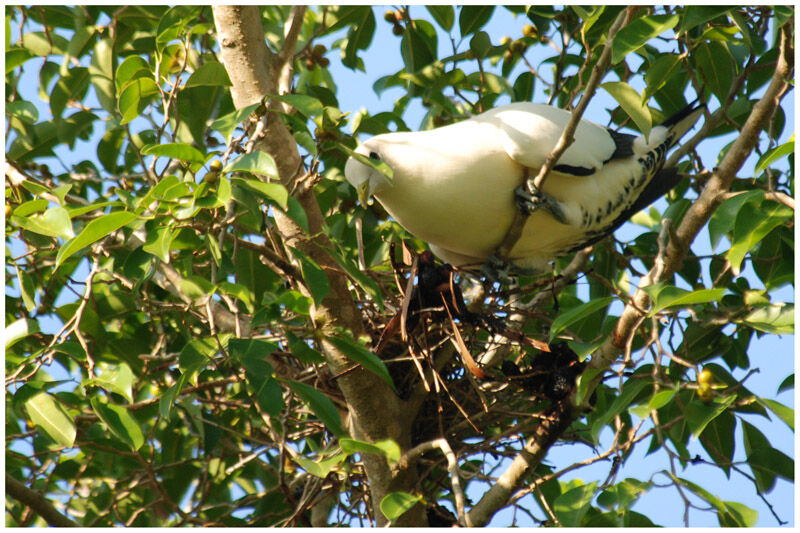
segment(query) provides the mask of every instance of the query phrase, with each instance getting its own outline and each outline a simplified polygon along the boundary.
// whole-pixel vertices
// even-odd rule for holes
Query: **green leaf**
[[[731,247],[727,253],[726,257],[731,266],[732,273],[737,276],[739,275],[741,264],[746,254],[769,233],[778,226],[783,224],[792,218],[794,211],[786,206],[773,202],[764,202],[761,206],[757,207],[750,203],[743,204],[737,214]]]
[[[727,48],[719,42],[711,41],[700,43],[694,50],[693,56],[695,60],[706,85],[721,103],[725,102],[732,86],[734,73],[732,58]]]
[[[113,69],[114,57],[113,43],[111,37],[105,37],[97,40],[91,57],[91,61],[89,67],[90,81],[95,90],[95,94],[104,110],[110,113],[116,113],[116,88],[114,82],[114,74]]]
[[[109,403],[97,396],[90,399],[93,410],[114,435],[125,443],[134,451],[138,450],[144,443],[144,436],[139,425],[129,412],[124,407]]]
[[[309,118],[319,116],[323,111],[324,107],[322,103],[319,99],[309,95],[301,94],[288,94],[284,95],[270,95],[270,98],[284,102],[288,104],[303,115]]]
[[[434,62],[437,58],[435,43],[435,34],[432,36],[424,32],[424,25],[418,23],[415,27],[406,27],[401,40],[401,54],[405,67],[406,73],[413,73]]]
[[[762,405],[771,411],[781,419],[788,427],[794,431],[794,410],[776,401],[764,398],[757,398],[757,401]]]
[[[449,5],[425,5],[426,8],[433,18],[445,31],[449,32],[453,26],[455,15],[453,6]]]
[[[232,356],[236,358],[244,367],[247,382],[253,390],[258,404],[261,410],[273,416],[278,416],[285,405],[283,398],[281,387],[275,379],[272,365],[265,359],[279,348],[276,344],[258,339],[231,339],[228,344],[228,348]]]
[[[592,424],[591,429],[591,433],[592,439],[596,442],[601,430],[618,414],[628,407],[645,388],[652,385],[650,382],[644,379],[638,379],[634,380],[628,380],[623,386],[623,391],[606,410],[602,412]]]
[[[261,151],[255,151],[244,155],[229,163],[222,172],[228,173],[231,172],[245,172],[266,177],[272,179],[279,179],[278,169],[275,162],[271,155]]]
[[[21,121],[30,124],[34,124],[39,118],[38,110],[33,103],[23,100],[17,100],[15,101],[6,103],[6,113],[17,118]]]
[[[358,50],[366,50],[371,44],[376,28],[376,22],[372,8],[367,7],[356,22],[352,24],[348,33],[345,47],[342,56],[342,64],[351,69],[355,69],[359,64],[357,54]]]
[[[139,117],[152,100],[160,94],[157,86],[152,79],[142,77],[134,80],[127,84],[121,92],[119,96],[118,103],[119,110],[122,117],[120,124],[123,125]]]
[[[25,318],[20,318],[5,326],[4,335],[3,334],[5,348],[7,349],[20,340],[40,330],[38,323],[36,320]]]
[[[710,504],[720,512],[724,511],[725,507],[724,502],[700,486],[690,481],[675,476],[671,473],[664,471],[664,473],[674,481],[688,488],[701,498]]]
[[[748,458],[747,462],[754,474],[759,489],[763,492],[768,492],[774,488],[776,477],[779,476],[789,481],[794,481],[794,463],[793,459],[777,449],[770,447],[760,448],[748,454]]]
[[[646,102],[652,96],[658,92],[667,82],[671,77],[679,72],[682,66],[682,62],[680,56],[676,54],[660,54],[653,62],[647,70],[645,74],[646,87],[642,96],[642,101]]]
[[[135,378],[132,369],[125,363],[120,363],[119,365],[113,366],[103,364],[99,366],[100,373],[98,377],[86,381],[85,385],[97,385],[106,390],[119,394],[127,399],[130,404],[134,402],[132,385]]]
[[[721,527],[756,527],[758,520],[758,512],[739,502],[727,501],[723,502],[725,506],[723,512],[719,513],[718,519]]]
[[[203,368],[206,364],[217,351],[218,347],[216,340],[212,338],[195,338],[186,343],[179,354],[178,363],[179,361],[179,369],[183,372],[189,374],[193,373]]]
[[[648,403],[648,410],[657,410],[664,406],[672,400],[679,390],[676,389],[666,390],[660,391],[653,396]]]
[[[13,71],[14,69],[23,64],[30,59],[36,56],[26,49],[22,48],[7,48],[5,56],[5,73],[7,74]]]
[[[22,41],[23,47],[29,50],[32,54],[43,57],[53,54],[63,54],[68,47],[68,41],[62,36],[54,32],[45,33],[41,31],[29,32],[22,35]]]
[[[288,381],[287,384],[325,425],[335,436],[340,438],[348,435],[342,426],[340,415],[333,403],[327,396],[310,386],[300,382]]]
[[[477,31],[485,25],[489,20],[494,12],[495,6],[489,5],[478,6],[474,5],[465,5],[461,7],[459,15],[459,29],[463,38]]]
[[[723,288],[711,289],[702,289],[693,291],[689,291],[670,285],[665,282],[662,282],[642,288],[653,300],[652,307],[648,316],[652,316],[664,309],[671,307],[685,307],[695,304],[719,301],[727,290]]]
[[[229,78],[225,67],[220,63],[216,61],[210,61],[202,65],[196,70],[191,75],[185,84],[185,88],[200,86],[214,86],[231,87],[232,83]]]
[[[289,332],[287,332],[287,338],[289,342],[289,349],[293,355],[306,364],[311,364],[324,363],[325,361],[324,357],[316,350],[311,347],[306,341],[297,337]]]
[[[605,370],[598,368],[588,368],[577,378],[575,400],[576,405],[581,405],[585,403],[588,398],[587,395],[589,388],[589,386],[597,375],[602,374]]]
[[[730,411],[725,410],[708,423],[699,438],[703,447],[725,473],[726,475],[730,475],[731,464],[733,460],[735,449],[735,441],[734,434],[736,427],[736,419]]]
[[[149,144],[142,147],[141,153],[145,155],[152,155],[158,157],[166,157],[176,159],[187,162],[192,162],[201,164],[205,163],[205,156],[196,148],[188,144],[182,143],[166,143],[164,144]]]
[[[698,399],[689,403],[684,410],[686,421],[691,432],[694,437],[699,437],[707,427],[709,423],[725,411],[736,399],[736,395],[730,395],[720,398],[716,398],[709,404],[704,404]]]
[[[115,79],[116,89],[118,93],[122,90],[125,85],[136,76],[149,76],[152,82],[152,75],[149,64],[143,57],[136,55],[130,55],[117,68]]]
[[[401,456],[401,451],[398,445],[391,439],[382,440],[373,444],[349,438],[341,438],[339,441],[342,451],[349,456],[355,453],[370,453],[380,455],[386,457],[390,467],[398,462]]]
[[[383,310],[383,299],[379,284],[359,269],[359,267],[337,252],[331,249],[327,249],[328,252],[357,285],[369,295],[372,301],[376,303],[381,311]]]
[[[778,394],[784,391],[794,389],[794,374],[790,374],[784,379],[778,387],[777,392]]]
[[[588,316],[608,306],[614,299],[611,295],[600,299],[593,300],[568,310],[558,315],[551,325],[548,342],[552,342],[557,336],[561,332],[573,324],[583,320]]]
[[[68,447],[73,446],[76,435],[76,426],[72,418],[66,411],[63,406],[47,393],[42,392],[32,397],[26,401],[25,406],[31,421],[42,431],[55,442],[61,446]]]
[[[172,242],[176,235],[175,231],[170,227],[166,225],[159,225],[153,230],[147,232],[147,237],[142,249],[158,258],[165,263],[169,263],[170,259],[170,251]]]
[[[771,149],[760,157],[755,167],[754,174],[755,177],[777,160],[790,155],[794,154],[794,135],[792,135],[789,142],[782,144]]]
[[[250,116],[253,112],[261,106],[261,103],[256,103],[225,115],[215,120],[211,125],[211,129],[218,131],[224,136],[227,141],[230,141],[230,138],[237,127],[241,124],[243,120]]]
[[[492,46],[489,35],[484,31],[477,31],[470,40],[469,45],[470,50],[474,53],[477,58],[485,58]]]
[[[331,289],[328,277],[319,265],[312,259],[295,248],[292,249],[293,254],[299,259],[304,281],[306,286],[311,293],[315,305],[319,305],[325,297],[329,294]]]
[[[13,217],[11,222],[16,222],[24,229],[42,235],[67,239],[75,237],[69,212],[63,207],[58,206],[47,209],[43,214],[35,214],[28,217]]]
[[[284,210],[288,209],[288,203],[289,197],[288,192],[282,184],[273,182],[264,182],[256,179],[238,178],[233,178],[232,181],[234,184],[241,185],[257,193],[265,198],[274,202]]]
[[[592,483],[575,487],[560,495],[554,500],[552,509],[562,526],[567,527],[578,527],[589,508],[598,482],[592,482]]]
[[[637,50],[643,46],[649,41],[667,30],[675,27],[680,20],[679,15],[654,15],[639,18],[633,21],[619,31],[614,38],[612,46],[612,63],[616,64],[623,60],[628,54]]]
[[[134,213],[123,211],[119,211],[107,214],[90,221],[78,235],[64,244],[59,251],[56,258],[55,268],[57,268],[68,258],[82,249],[107,236],[138,218]]]
[[[309,227],[307,215],[304,209],[298,200],[293,197],[288,197],[287,202],[286,214],[294,221],[307,233],[309,232]]]
[[[734,321],[746,324],[758,330],[779,335],[784,334],[794,334],[794,305],[785,303],[777,303],[755,309],[743,318]]]
[[[32,278],[27,274],[25,270],[21,269],[20,268],[18,263],[15,267],[17,277],[19,281],[19,286],[22,299],[25,306],[29,313],[36,310],[36,303],[35,299],[36,293],[36,287]]]
[[[754,426],[743,420],[743,437],[748,464],[753,472],[759,490],[763,493],[767,493],[774,487],[777,475],[793,482],[794,476],[794,464],[792,459],[772,446],[765,436]]]
[[[624,82],[606,82],[599,86],[604,89],[618,102],[620,106],[631,118],[647,140],[652,126],[652,118],[648,107],[643,104],[643,99],[634,89]]]
[[[700,5],[690,5],[685,8],[679,29],[678,28],[677,33],[683,33],[732,10],[732,6]]]
[[[422,497],[404,492],[394,492],[385,496],[380,503],[380,509],[386,518],[393,521],[401,516],[419,502],[422,501]]]
[[[292,457],[292,460],[296,462],[303,469],[310,474],[323,479],[327,477],[330,472],[347,458],[347,455],[343,453],[339,453],[328,459],[317,461],[316,462],[301,456]]]
[[[722,237],[727,234],[733,232],[738,214],[744,205],[749,204],[755,204],[759,206],[764,202],[764,192],[760,190],[751,190],[728,198],[721,203],[712,216],[709,222],[708,227],[710,238],[710,244],[712,249],[716,249]]]
[[[365,368],[382,379],[388,384],[394,388],[394,384],[383,361],[380,358],[365,347],[349,338],[328,336],[327,339],[349,358],[358,363]]]
[[[528,102],[532,100],[535,83],[535,77],[531,72],[527,71],[521,73],[514,82],[513,89],[513,96],[512,101],[517,102]]]
[[[609,509],[618,509],[623,511],[627,510],[644,494],[652,487],[652,483],[647,483],[631,478],[627,478],[617,484],[607,489],[600,494],[597,499],[597,504]]]
[[[156,35],[156,46],[159,51],[163,50],[169,42],[178,38],[183,33],[186,26],[189,22],[198,17],[202,8],[201,6],[195,6],[179,5],[168,9],[159,19]]]
[[[69,101],[80,99],[87,89],[89,85],[89,72],[88,68],[80,67],[74,67],[58,80],[53,89],[50,96],[50,106],[52,115],[56,119],[60,119],[64,109]]]

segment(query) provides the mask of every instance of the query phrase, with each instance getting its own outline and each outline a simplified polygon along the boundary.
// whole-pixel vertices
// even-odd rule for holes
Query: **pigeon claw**
[[[543,191],[535,189],[531,194],[524,185],[520,185],[514,190],[517,208],[527,216],[540,209],[543,209],[550,214],[557,221],[563,224],[567,224],[566,216],[558,200]]]
[[[507,260],[504,260],[495,254],[491,254],[486,258],[486,262],[481,266],[480,271],[485,277],[488,282],[492,283],[496,282],[501,284],[512,282],[517,276],[524,275],[533,276],[541,273],[539,269],[521,267],[514,264]]]
[[[502,259],[493,253],[486,257],[486,262],[481,266],[480,271],[490,283],[496,282],[501,283],[511,281],[511,273],[512,265],[507,261]]]

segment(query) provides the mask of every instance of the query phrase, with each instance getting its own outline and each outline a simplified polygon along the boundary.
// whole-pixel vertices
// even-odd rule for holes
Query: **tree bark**
[[[362,317],[347,287],[347,281],[337,264],[324,250],[333,246],[322,231],[323,217],[312,191],[299,186],[295,196],[307,214],[309,234],[282,212],[275,210],[275,223],[287,247],[295,248],[305,254],[326,270],[331,288],[329,295],[311,310],[314,322],[323,334],[320,343],[331,371],[335,374],[354,363],[325,338],[340,327],[350,330],[356,338],[363,332]],[[279,87],[279,74],[287,68],[280,60],[292,62],[294,49],[274,55],[266,46],[259,8],[253,6],[214,6],[213,11],[220,44],[222,61],[232,82],[231,92],[237,109],[259,102],[266,94],[277,94]],[[370,442],[391,438],[405,451],[410,448],[410,421],[403,403],[385,382],[360,367],[339,377],[337,382],[347,402],[354,437]],[[297,144],[276,113],[267,112],[263,136],[255,143],[255,149],[269,153],[275,160],[282,184],[291,191],[302,170]],[[414,492],[417,482],[415,464],[394,476],[383,456],[365,454],[363,458],[377,524],[384,525],[387,521],[380,511],[379,505],[384,496],[395,491]],[[401,517],[394,525],[425,525],[424,508],[419,504]],[[286,41],[292,45],[296,40],[287,37]]]
[[[7,495],[15,499],[29,507],[40,516],[51,526],[58,527],[79,527],[79,525],[58,511],[49,500],[46,499],[42,494],[29,488],[6,472],[5,479],[6,491]]]

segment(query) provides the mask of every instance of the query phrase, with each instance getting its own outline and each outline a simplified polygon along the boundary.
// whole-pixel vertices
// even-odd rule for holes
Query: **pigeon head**
[[[359,202],[365,205],[368,199],[378,190],[390,183],[389,178],[380,170],[366,163],[363,159],[367,159],[376,164],[385,163],[382,143],[379,135],[363,143],[354,152],[364,157],[362,158],[353,156],[348,159],[345,168],[345,176],[348,182],[357,190]]]

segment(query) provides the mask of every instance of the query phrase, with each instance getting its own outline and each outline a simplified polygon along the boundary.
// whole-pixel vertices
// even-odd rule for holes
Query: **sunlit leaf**
[[[614,300],[614,297],[610,296],[588,302],[566,311],[559,314],[553,322],[550,328],[549,341],[553,340],[563,331],[568,328],[573,324],[582,320],[591,315],[597,311],[606,307]]]
[[[630,53],[635,51],[642,47],[650,40],[661,34],[667,30],[675,27],[680,20],[679,15],[652,15],[635,19],[630,23],[619,30],[614,39],[612,47],[612,63],[617,64]]]
[[[142,154],[149,155],[153,155],[157,157],[166,157],[188,162],[193,162],[201,164],[205,162],[205,156],[196,148],[188,144],[182,143],[163,143],[165,144],[145,145],[141,150]]]
[[[222,171],[226,173],[233,172],[245,172],[270,178],[279,178],[278,170],[275,162],[271,155],[261,151],[255,151],[244,155],[229,163]]]
[[[598,482],[593,482],[588,484],[582,484],[567,491],[556,498],[552,505],[554,513],[563,527],[575,527],[580,526],[583,518],[588,510]]]
[[[348,357],[382,379],[391,386],[395,387],[384,362],[376,355],[363,346],[351,340],[344,337],[328,337],[328,341],[332,343]]]
[[[74,443],[77,432],[75,423],[72,418],[66,411],[63,406],[47,393],[42,392],[34,396],[27,401],[25,406],[32,422],[60,446],[71,447]]]
[[[220,63],[215,61],[211,61],[200,66],[196,71],[192,73],[185,85],[186,88],[197,86],[219,86],[228,87],[232,85],[224,66]]]
[[[136,219],[136,215],[130,212],[124,211],[119,211],[107,214],[90,221],[78,235],[66,243],[59,251],[57,255],[55,264],[56,268],[60,265],[68,258],[82,249],[107,236]]]
[[[114,435],[126,444],[134,451],[138,450],[144,443],[144,436],[138,423],[126,408],[102,400],[98,395],[90,399],[91,406],[95,413],[105,424]]]
[[[325,425],[332,433],[338,437],[345,437],[347,433],[342,426],[340,415],[333,403],[329,398],[317,390],[310,386],[299,382],[289,381],[287,384]]]
[[[616,100],[625,112],[634,122],[645,137],[648,138],[652,124],[652,118],[649,110],[647,106],[643,104],[643,99],[637,92],[626,83],[622,82],[607,82],[599,85],[604,89]]]
[[[724,288],[712,289],[703,289],[692,291],[683,289],[661,282],[661,283],[644,287],[644,291],[648,293],[652,300],[652,307],[648,316],[652,316],[664,309],[672,307],[684,307],[702,303],[715,302],[720,300],[726,291]]]
[[[403,492],[394,492],[385,496],[380,503],[380,509],[384,516],[390,520],[395,520],[401,516],[415,505],[422,500],[421,496],[414,495]]]

